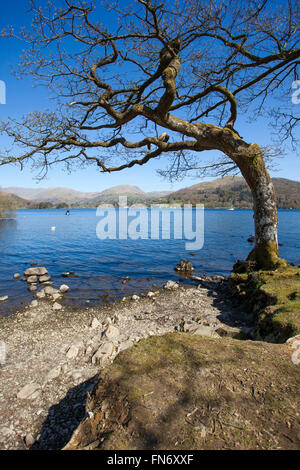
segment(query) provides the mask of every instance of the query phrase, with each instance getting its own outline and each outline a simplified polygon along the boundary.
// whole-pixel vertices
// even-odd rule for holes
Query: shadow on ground
[[[51,406],[48,412],[48,415],[42,426],[39,439],[31,446],[30,450],[59,450],[63,448],[70,439],[74,431],[85,416],[86,413],[85,408],[88,392],[90,392],[94,386],[97,376],[97,375],[69,390],[63,399],[58,404]]]

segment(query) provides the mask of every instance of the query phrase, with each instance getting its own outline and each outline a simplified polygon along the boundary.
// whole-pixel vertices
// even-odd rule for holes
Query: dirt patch
[[[216,280],[188,287],[174,286],[151,293],[150,297],[137,296],[137,300],[130,299],[101,306],[75,310],[65,306],[59,311],[53,310],[52,304],[46,301],[39,301],[37,307],[29,307],[11,316],[0,319],[0,340],[6,344],[6,360],[4,365],[0,366],[0,449],[25,449],[31,447],[41,449],[61,449],[69,440],[73,432],[85,416],[85,406],[87,394],[93,386],[98,373],[108,364],[112,362],[119,352],[147,337],[175,331],[192,331],[196,330],[202,334],[222,334],[238,335],[242,328],[251,329],[252,317],[244,313],[239,306],[234,307],[225,281]]]
[[[300,449],[300,423],[299,404],[300,369],[291,362],[290,352],[287,346],[230,339],[213,339],[181,333],[175,333],[157,337],[151,337],[142,341],[118,355],[113,364],[101,373],[97,384],[87,400],[87,416],[74,433],[67,449],[185,449]]]

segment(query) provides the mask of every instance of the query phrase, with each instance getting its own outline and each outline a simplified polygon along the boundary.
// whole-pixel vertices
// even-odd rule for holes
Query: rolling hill
[[[117,203],[119,195],[127,195],[129,204],[136,203],[163,203],[168,204],[175,203],[202,203],[207,207],[225,207],[252,208],[252,195],[243,177],[230,176],[206,182],[202,182],[173,192],[169,191],[162,191],[144,192],[139,187],[131,185],[120,185],[109,188],[101,192],[82,192],[72,189],[59,187],[53,188],[29,188],[11,187],[2,189],[7,193],[13,193],[17,207],[46,207],[45,203],[50,207],[54,206],[69,207],[96,207],[102,203]],[[300,208],[300,182],[282,178],[273,178],[277,199],[278,208]]]
[[[172,193],[164,198],[161,198],[161,202],[165,202],[170,203],[175,202],[190,203],[194,204],[198,203],[202,203],[207,207],[226,207],[233,206],[237,208],[252,208],[252,195],[245,181],[242,177],[233,177],[229,176],[208,182],[199,183]],[[282,178],[272,178],[275,189],[277,198],[277,204],[279,208],[300,208],[300,182]]]

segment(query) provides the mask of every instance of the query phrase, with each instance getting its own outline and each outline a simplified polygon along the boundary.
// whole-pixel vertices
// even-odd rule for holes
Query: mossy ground
[[[76,431],[67,448],[72,449],[93,448],[114,450],[145,449],[300,449],[299,389],[300,381],[300,369],[291,362],[291,353],[285,345],[227,339],[214,339],[182,333],[171,333],[161,337],[149,337],[119,355],[112,365],[103,372],[86,406],[93,414],[92,418],[87,418]]]
[[[262,338],[276,342],[283,342],[290,337],[295,335],[300,334],[300,267],[288,266],[286,267],[281,267],[274,271],[259,271],[255,273],[245,274],[234,274],[230,276],[230,281],[240,297],[244,299],[243,304],[250,310],[254,310],[258,317],[259,331]]]

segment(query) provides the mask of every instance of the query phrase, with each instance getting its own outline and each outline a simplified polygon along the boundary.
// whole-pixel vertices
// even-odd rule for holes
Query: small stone
[[[62,273],[61,276],[64,277],[69,277],[70,276],[70,272],[64,272],[66,273]]]
[[[5,426],[4,426],[0,428],[0,436],[3,437],[9,436],[13,431],[9,427]]]
[[[165,284],[164,289],[173,290],[178,288],[179,287],[178,283],[175,282],[171,280],[170,280]]]
[[[101,323],[99,322],[97,318],[94,317],[90,324],[90,326],[92,329],[96,329],[101,327]]]
[[[52,305],[54,306],[52,308],[54,311],[58,311],[62,309],[63,308],[62,305],[56,302]]]
[[[40,391],[40,385],[35,383],[25,385],[19,392],[18,391],[17,398],[22,399],[32,399],[36,397],[38,392]]]
[[[33,300],[30,305],[30,307],[34,308],[38,306],[38,301],[37,300]]]
[[[15,281],[16,280],[20,279],[20,273],[15,273],[14,276]]]
[[[151,291],[147,293],[147,297],[149,298],[153,298],[155,295],[155,293]]]
[[[39,291],[41,292],[36,293],[36,297],[37,299],[41,299],[45,298],[46,295],[44,291]]]
[[[49,371],[46,377],[46,380],[47,382],[52,380],[56,378],[61,374],[61,370],[62,370],[60,365],[54,368]]]
[[[5,296],[0,297],[0,301],[7,301],[8,300],[8,296],[7,295]]]
[[[141,298],[137,295],[133,295],[132,298],[132,300],[136,301],[140,299]]]
[[[79,352],[79,347],[75,345],[72,345],[68,350],[66,356],[69,359],[74,359],[78,356]]]
[[[25,436],[24,441],[27,447],[31,447],[34,444],[35,440],[33,436],[31,435],[33,434],[29,434]]]
[[[65,293],[69,291],[70,287],[64,284],[60,286],[59,290],[61,293]]]

